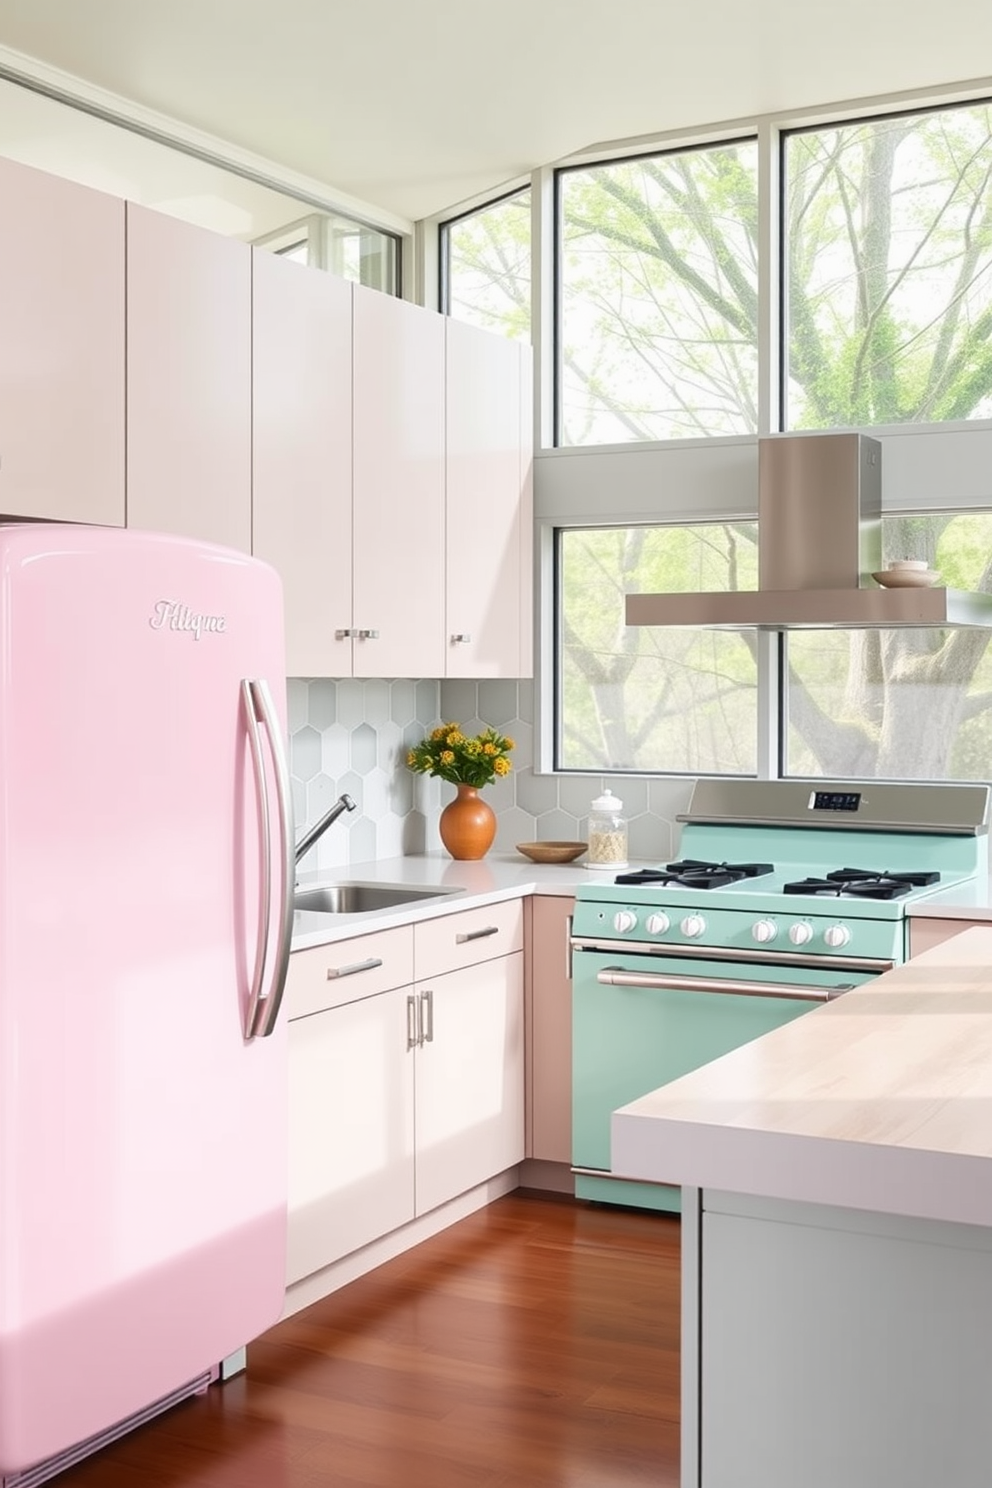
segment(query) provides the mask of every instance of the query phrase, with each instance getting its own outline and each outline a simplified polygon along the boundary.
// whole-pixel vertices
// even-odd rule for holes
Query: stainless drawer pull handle
[[[463,933],[456,934],[456,944],[462,944],[495,935],[499,933],[499,926],[490,926],[481,929]]]
[[[421,1033],[419,1041],[422,1047],[425,1043],[434,1042],[433,990],[428,989],[420,994]]]
[[[409,1051],[415,1048],[420,1041],[418,1029],[417,999],[412,995],[408,995],[406,1000],[407,1006],[407,1050]]]
[[[367,960],[339,967],[332,967],[327,969],[327,979],[331,980],[351,975],[381,967],[383,963],[382,958],[369,958]]]
[[[378,639],[380,635],[379,629],[359,629],[353,633],[360,639]]]
[[[335,631],[336,638],[341,639],[356,637],[359,633],[355,628],[342,628]]]
[[[472,638],[470,633],[453,633],[451,636],[451,644],[467,643],[471,642]]]

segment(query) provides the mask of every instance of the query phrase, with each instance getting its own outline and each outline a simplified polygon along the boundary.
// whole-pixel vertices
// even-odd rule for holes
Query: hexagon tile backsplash
[[[513,772],[485,790],[498,818],[495,850],[511,851],[517,842],[539,839],[583,839],[590,802],[608,782],[624,802],[632,858],[666,861],[676,852],[676,813],[685,809],[693,782],[685,779],[590,775],[551,775],[534,773],[534,684],[530,680],[456,681],[289,679],[288,712],[293,803],[298,837],[345,791],[354,798],[358,809],[339,818],[300,863],[301,874],[339,869],[358,862],[438,850],[437,817],[454,788],[410,771],[405,764],[407,749],[442,719],[456,720],[471,734],[490,724],[514,738]]]

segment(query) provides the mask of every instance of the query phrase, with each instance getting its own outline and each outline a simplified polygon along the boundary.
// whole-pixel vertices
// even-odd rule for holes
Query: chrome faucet
[[[348,794],[342,794],[334,804],[303,836],[295,847],[295,860],[297,864],[323,834],[344,811],[354,811],[356,804]]]

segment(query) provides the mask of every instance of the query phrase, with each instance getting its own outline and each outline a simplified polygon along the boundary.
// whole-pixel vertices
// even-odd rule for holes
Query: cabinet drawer
[[[288,1018],[292,1020],[368,997],[413,981],[413,926],[400,927],[292,953],[286,991]]]
[[[520,898],[421,922],[414,926],[414,959],[416,980],[435,976],[520,950],[523,944],[523,907]]]

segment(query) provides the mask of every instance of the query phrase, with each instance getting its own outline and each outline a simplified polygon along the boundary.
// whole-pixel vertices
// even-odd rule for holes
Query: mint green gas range
[[[701,780],[696,786],[684,822],[677,862],[620,876],[615,883],[581,885],[577,892],[571,939],[573,998],[573,1164],[577,1196],[603,1202],[674,1211],[679,1209],[679,1188],[627,1180],[611,1168],[610,1119],[613,1110],[877,977],[907,958],[907,905],[987,871],[989,787],[979,785]]]

